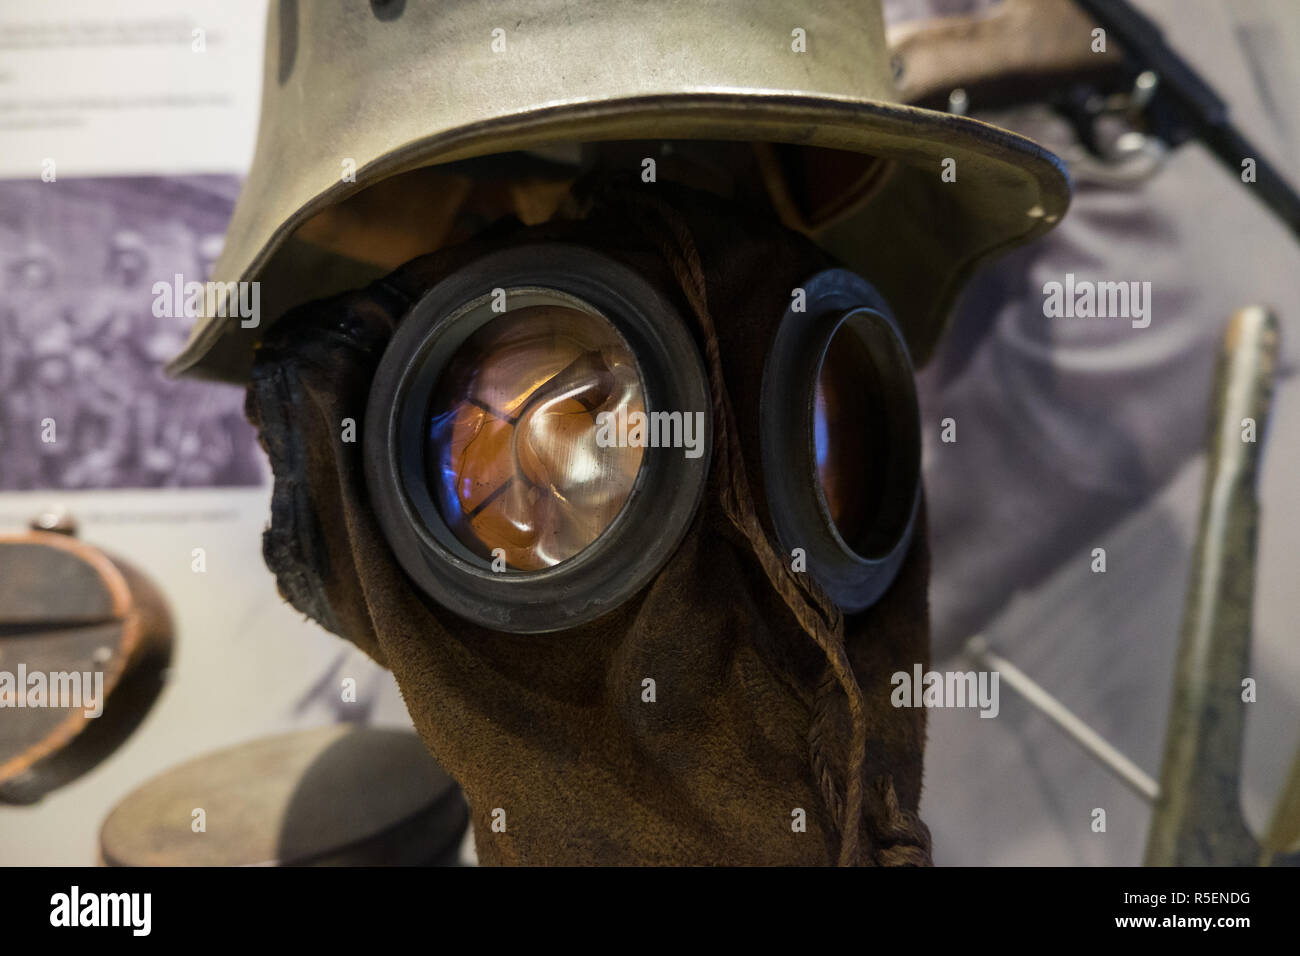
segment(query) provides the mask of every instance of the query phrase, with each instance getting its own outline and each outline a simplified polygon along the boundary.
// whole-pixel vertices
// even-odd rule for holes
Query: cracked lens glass
[[[630,496],[642,462],[642,447],[603,447],[597,442],[598,414],[644,412],[643,388],[634,356],[614,326],[602,316],[566,305],[534,305],[508,312],[488,322],[463,344],[440,379],[430,411],[426,468],[431,491],[444,519],[462,544],[488,560],[500,548],[510,569],[525,571],[544,569],[571,558],[591,544],[609,527]]]

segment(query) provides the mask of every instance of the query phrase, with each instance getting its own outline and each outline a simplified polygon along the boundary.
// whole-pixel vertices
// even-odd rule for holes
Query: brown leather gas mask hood
[[[891,674],[928,666],[927,556],[923,507],[916,496],[913,533],[887,588],[866,610],[845,614],[781,544],[768,501],[772,471],[763,462],[762,382],[792,289],[835,264],[806,238],[713,197],[671,186],[605,182],[583,194],[580,216],[528,228],[499,226],[474,241],[416,259],[369,287],[299,307],[274,326],[256,353],[246,407],[274,466],[275,488],[264,552],[282,593],[295,607],[392,669],[425,745],[463,787],[472,809],[479,860],[488,864],[929,864],[929,834],[916,815],[921,789],[925,710],[890,706]],[[494,251],[557,242],[618,261],[654,287],[683,317],[708,382],[711,450],[698,504],[660,567],[625,599],[578,625],[529,635],[496,629],[445,609],[404,569],[377,514],[365,438],[344,441],[345,424],[376,421],[368,405],[384,350],[420,298],[448,277]]]

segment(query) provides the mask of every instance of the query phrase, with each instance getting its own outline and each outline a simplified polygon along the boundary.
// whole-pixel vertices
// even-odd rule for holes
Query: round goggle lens
[[[503,556],[508,568],[524,571],[539,570],[568,560],[593,543],[612,523],[630,496],[642,464],[642,447],[602,447],[597,441],[599,413],[625,414],[644,411],[644,390],[634,355],[613,325],[603,316],[566,305],[533,305],[509,312],[488,322],[461,346],[440,379],[430,411],[426,464],[429,487],[446,523],[465,547],[487,559]]]

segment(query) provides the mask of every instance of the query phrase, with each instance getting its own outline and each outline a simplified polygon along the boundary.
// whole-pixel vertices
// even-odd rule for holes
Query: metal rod
[[[1289,228],[1293,235],[1300,239],[1300,196],[1282,173],[1262,156],[1256,144],[1250,142],[1231,121],[1227,105],[1187,62],[1166,43],[1158,26],[1138,10],[1130,0],[1074,0],[1087,14],[1114,37],[1138,69],[1154,71],[1159,77],[1159,88],[1154,94],[1173,114],[1179,128],[1166,131],[1174,134],[1169,145],[1178,145],[1183,135],[1197,138],[1234,178],[1240,178],[1243,158],[1255,159],[1256,177],[1249,187],[1253,196]]]
[[[1158,799],[1158,783],[1044,689],[1008,660],[993,652],[982,635],[976,635],[966,642],[965,653],[981,667],[998,672],[1001,680],[1022,696],[1028,703],[1048,718],[1131,789],[1149,803]]]

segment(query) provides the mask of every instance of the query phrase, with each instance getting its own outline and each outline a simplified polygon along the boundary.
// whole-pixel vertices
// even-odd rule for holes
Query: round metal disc
[[[204,756],[163,772],[130,794],[109,815],[101,830],[101,854],[106,866],[361,865],[426,864],[440,860],[458,846],[469,816],[458,787],[428,754],[415,733],[338,725],[261,739]],[[201,809],[204,832],[194,830]]]

